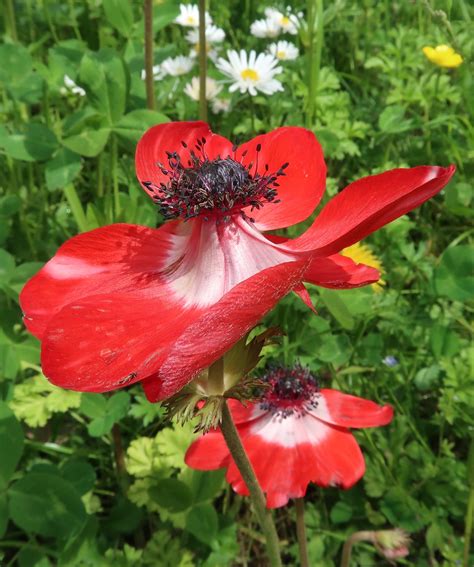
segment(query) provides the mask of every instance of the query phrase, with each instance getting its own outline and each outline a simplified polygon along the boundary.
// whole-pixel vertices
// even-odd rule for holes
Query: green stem
[[[367,531],[361,531],[352,534],[345,542],[343,548],[341,560],[340,567],[350,567],[350,562],[352,550],[354,544],[363,541],[373,541],[373,532]]]
[[[73,216],[80,231],[84,232],[88,230],[88,225],[86,216],[83,208],[77,193],[75,189],[74,185],[70,184],[64,188],[64,193],[71,209]]]
[[[464,552],[463,563],[463,567],[468,567],[469,563],[470,551],[472,536],[474,517],[474,436],[471,440],[468,457],[468,464],[467,468],[469,491],[469,495],[466,514],[465,523]]]
[[[295,499],[296,517],[296,523],[298,544],[299,548],[300,562],[301,567],[308,567],[310,566],[308,554],[306,533],[304,515],[304,497]]]
[[[205,16],[206,4],[205,0],[199,0],[199,118],[204,121],[207,121],[208,117],[207,107],[206,90],[207,60],[207,54],[205,30]]]
[[[144,19],[145,25],[144,32],[145,38],[145,72],[146,76],[145,78],[147,102],[147,108],[154,111],[155,105],[154,87],[153,66],[153,0],[144,0]]]
[[[15,42],[18,41],[18,37],[17,30],[13,0],[5,0],[5,19],[6,27],[8,28],[8,32],[10,36]]]
[[[307,5],[308,43],[308,95],[306,117],[306,128],[312,128],[316,113],[316,101],[317,83],[319,76],[321,61],[321,55],[323,40],[323,0],[308,0]]]
[[[279,567],[282,565],[280,556],[279,543],[278,537],[271,513],[266,507],[266,503],[264,495],[259,485],[253,468],[243,446],[226,401],[223,405],[221,429],[225,440],[230,452],[249,491],[251,500],[260,525],[266,539],[266,544],[268,556],[271,567]]]
[[[97,158],[97,195],[100,199],[104,196],[104,187],[103,166],[104,154],[102,153],[101,152]]]
[[[119,190],[117,170],[118,164],[118,151],[117,140],[116,136],[112,133],[111,140],[111,169],[113,189],[114,203],[114,208],[115,214],[114,219],[117,223],[120,213],[120,205]]]

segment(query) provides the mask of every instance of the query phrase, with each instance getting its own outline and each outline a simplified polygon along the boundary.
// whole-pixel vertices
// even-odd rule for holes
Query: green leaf
[[[217,535],[218,527],[218,517],[213,505],[207,503],[196,505],[191,509],[187,516],[186,523],[186,529],[195,537],[200,541],[211,546]]]
[[[91,105],[98,110],[110,126],[115,125],[123,115],[125,111],[128,92],[128,74],[124,63],[113,49],[103,49],[95,53],[86,53],[81,63],[79,74],[81,83],[86,89]]]
[[[7,217],[13,216],[15,214],[20,210],[21,206],[21,198],[17,195],[6,195],[0,198],[0,215]]]
[[[15,268],[15,261],[14,257],[5,250],[0,249],[0,283],[8,283],[13,276]]]
[[[90,418],[100,417],[104,414],[107,405],[107,401],[105,397],[101,394],[91,393],[84,393],[81,398],[80,411]]]
[[[153,497],[153,499],[157,504],[174,513],[180,512],[190,507],[192,503],[192,495],[191,491],[187,485],[179,480],[172,478],[160,480],[150,491]]]
[[[133,14],[132,5],[129,0],[103,0],[103,5],[106,17],[110,24],[122,34],[123,36],[128,37],[132,31],[133,21]]]
[[[86,520],[87,516],[83,504],[79,495],[71,484],[57,475],[41,473],[29,473],[9,489],[9,508],[11,518],[16,525],[27,532],[49,537],[64,538],[70,537],[79,532]]]
[[[93,467],[86,461],[82,459],[73,457],[61,464],[60,469],[61,476],[71,484],[80,495],[83,495],[92,490],[96,480],[96,474]]]
[[[6,492],[0,492],[0,540],[6,532],[7,527],[9,518],[8,505],[7,495]]]
[[[345,502],[340,501],[335,504],[331,510],[330,515],[331,521],[336,524],[348,522],[352,517],[353,511],[351,506]]]
[[[224,470],[208,471],[191,470],[191,477],[189,485],[193,493],[193,498],[195,503],[201,502],[215,498],[221,491],[223,489],[225,472]]]
[[[468,301],[474,297],[474,252],[473,247],[466,245],[461,245],[448,248],[442,255],[440,264],[436,269],[434,275],[434,283],[437,294],[445,296],[452,300],[461,301]]]
[[[186,425],[169,427],[162,429],[156,436],[156,442],[163,459],[163,463],[167,466],[181,469],[186,468],[184,461],[184,456],[194,437],[193,432],[193,426],[188,422]]]
[[[451,357],[458,353],[461,347],[459,339],[457,334],[446,326],[436,324],[432,326],[430,333],[430,343],[432,351],[436,358],[447,357]]]
[[[45,377],[40,374],[32,378],[26,380],[15,387],[12,401],[10,402],[10,406],[18,418],[24,421],[31,427],[40,427],[44,426],[54,413],[64,413],[71,409],[80,407],[81,401],[81,393],[65,390],[55,386],[48,382]]]
[[[114,424],[121,419],[127,414],[130,401],[130,396],[125,392],[118,392],[108,399],[103,396],[96,394],[84,394],[81,406],[81,411],[93,420],[88,426],[88,431],[91,436],[98,437],[105,435],[110,432]]]
[[[330,312],[337,320],[344,329],[350,330],[354,328],[355,322],[351,314],[340,297],[338,291],[320,288],[319,291],[321,298]]]
[[[39,123],[29,123],[26,127],[24,132],[19,132],[10,134],[4,126],[0,126],[0,148],[11,158],[30,162],[48,160],[57,148],[58,144],[56,137],[52,131],[44,125]]]
[[[32,59],[30,54],[26,48],[18,44],[4,44],[0,46],[0,82],[4,83],[7,86],[15,85],[21,82],[27,74],[28,76],[32,69]]]
[[[53,158],[53,159],[47,162],[45,169],[45,177],[48,190],[52,191],[63,188],[74,180],[81,170],[82,164],[81,159],[77,154],[65,148],[60,148]]]
[[[73,152],[86,157],[95,157],[103,150],[109,138],[110,132],[110,128],[101,128],[97,129],[92,129],[84,130],[79,134],[71,136],[63,140],[63,145]]]
[[[125,140],[136,144],[146,130],[155,125],[167,122],[169,122],[169,118],[165,115],[156,111],[145,109],[138,110],[135,110],[122,117],[115,127],[114,130],[117,134],[119,136]]]
[[[404,132],[412,128],[412,121],[405,119],[405,110],[401,105],[387,106],[379,117],[378,123],[379,127],[382,132],[391,134]]]
[[[0,401],[0,445],[1,449],[0,468],[0,490],[7,485],[15,470],[22,455],[24,446],[24,437],[22,427],[11,410],[4,401]]]
[[[418,389],[425,391],[431,389],[437,383],[440,373],[441,369],[438,365],[434,364],[429,367],[420,369],[417,373],[414,379],[414,382]]]
[[[154,472],[163,467],[162,459],[155,439],[147,437],[139,437],[131,442],[127,450],[126,467],[129,474],[138,477],[143,477],[152,476]]]
[[[153,29],[155,33],[174,21],[179,14],[179,7],[178,3],[174,0],[165,0],[159,4],[159,9],[154,9],[153,25]]]

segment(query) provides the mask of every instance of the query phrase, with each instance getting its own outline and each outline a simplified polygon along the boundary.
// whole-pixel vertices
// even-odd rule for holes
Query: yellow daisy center
[[[196,23],[195,20],[194,16],[191,16],[191,15],[187,17],[187,23],[193,25]]]
[[[259,80],[259,74],[253,69],[247,68],[241,71],[241,78],[245,80],[250,80],[254,82],[255,82]]]
[[[280,59],[285,59],[286,55],[286,52],[282,50],[281,50],[277,52],[277,58]]]
[[[284,16],[281,18],[280,25],[285,26],[286,26],[290,23],[290,19],[286,16]]]

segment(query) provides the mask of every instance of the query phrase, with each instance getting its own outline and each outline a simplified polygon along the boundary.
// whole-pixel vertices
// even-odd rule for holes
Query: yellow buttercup
[[[375,255],[367,245],[358,242],[353,245],[342,250],[341,254],[351,259],[357,263],[362,263],[377,269],[380,273],[384,272],[381,260]],[[383,279],[379,279],[378,281],[370,285],[375,292],[381,292],[385,283]]]
[[[441,67],[446,68],[457,68],[464,61],[461,55],[455,52],[453,48],[447,45],[439,45],[434,48],[429,46],[424,47],[423,50],[424,55],[433,63]]]

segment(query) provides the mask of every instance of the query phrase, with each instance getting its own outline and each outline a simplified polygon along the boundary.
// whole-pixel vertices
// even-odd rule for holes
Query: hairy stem
[[[230,452],[249,490],[252,503],[262,530],[265,536],[268,557],[271,567],[279,567],[282,565],[280,556],[279,543],[278,537],[271,513],[266,507],[266,501],[263,493],[259,485],[254,471],[243,446],[226,401],[223,405],[221,430]]]
[[[300,562],[301,567],[308,567],[310,566],[308,554],[306,533],[304,515],[304,497],[295,499],[296,517],[296,523],[298,544],[299,548]]]
[[[360,531],[352,534],[345,542],[343,547],[342,556],[341,560],[340,567],[350,567],[350,562],[352,550],[354,544],[363,541],[368,541],[373,542],[373,532],[369,531]]]
[[[153,69],[153,30],[152,26],[153,22],[153,0],[144,0],[144,15],[145,49],[145,79],[147,102],[147,108],[154,111],[155,103]]]
[[[207,111],[206,88],[207,62],[207,51],[205,31],[206,24],[205,23],[205,14],[206,4],[205,0],[199,0],[199,118],[204,121],[207,121],[208,114]]]
[[[308,50],[307,54],[308,60],[308,94],[306,116],[306,124],[307,128],[312,128],[316,111],[316,94],[321,62],[321,53],[323,41],[323,0],[307,0],[307,7],[308,43]]]

